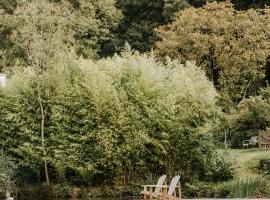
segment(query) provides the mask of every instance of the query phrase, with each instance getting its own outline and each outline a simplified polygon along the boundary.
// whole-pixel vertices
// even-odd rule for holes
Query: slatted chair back
[[[180,181],[180,175],[176,175],[178,176],[173,177],[173,179],[172,179],[169,187],[168,194],[170,196],[172,196],[175,191],[176,188]]]
[[[154,193],[157,194],[159,193],[162,187],[166,180],[166,175],[162,175],[159,179],[156,186]]]
[[[250,138],[249,144],[253,145],[257,144],[258,140],[258,137],[257,136],[253,136],[252,138],[251,136],[251,140]]]

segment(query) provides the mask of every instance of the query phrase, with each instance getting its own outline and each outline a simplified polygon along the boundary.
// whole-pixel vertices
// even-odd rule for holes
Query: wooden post
[[[181,186],[181,182],[179,180],[179,198],[182,199],[182,195]]]
[[[151,188],[150,193],[150,200],[153,200],[153,188]]]
[[[226,153],[227,145],[227,135],[225,130],[224,141],[224,147]]]
[[[259,149],[262,149],[262,144],[261,146],[262,142],[261,136],[261,132],[260,129],[258,134],[259,136]]]
[[[148,195],[144,194],[144,200],[147,200],[147,196]]]

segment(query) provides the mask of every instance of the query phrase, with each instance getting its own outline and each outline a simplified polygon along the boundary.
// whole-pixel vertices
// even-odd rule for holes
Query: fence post
[[[262,149],[262,137],[261,139],[262,135],[262,134],[260,130],[259,129],[259,134],[258,132],[259,138],[259,149]]]

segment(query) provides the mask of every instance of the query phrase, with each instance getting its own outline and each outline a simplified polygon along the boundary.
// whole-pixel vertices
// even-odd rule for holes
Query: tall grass
[[[255,177],[251,177],[239,179],[230,182],[224,183],[218,186],[218,190],[220,194],[220,196],[227,197],[239,198],[250,197],[259,197],[257,198],[264,197],[270,197],[270,181],[267,179],[263,177],[259,176]]]

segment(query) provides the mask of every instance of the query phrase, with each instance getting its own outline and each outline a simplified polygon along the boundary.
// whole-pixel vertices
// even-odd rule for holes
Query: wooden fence
[[[266,131],[259,131],[259,148],[262,149],[270,149],[270,133]]]

